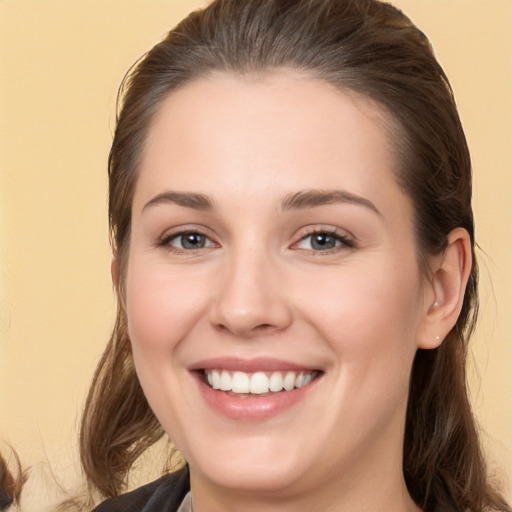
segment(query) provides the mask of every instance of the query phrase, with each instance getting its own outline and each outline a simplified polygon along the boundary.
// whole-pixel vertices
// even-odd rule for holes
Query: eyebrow
[[[142,210],[143,211],[152,206],[169,203],[175,204],[184,207],[202,211],[211,211],[214,207],[213,203],[209,197],[205,195],[197,193],[188,193],[169,191],[157,195],[145,204]]]
[[[342,203],[354,204],[365,207],[380,215],[382,214],[371,201],[365,198],[349,192],[341,190],[303,190],[285,197],[282,203],[282,210],[285,211],[295,209],[302,209],[319,206]]]
[[[365,198],[349,192],[341,190],[312,190],[300,191],[286,196],[281,203],[281,211],[287,211],[297,209],[303,209],[320,206],[343,203],[354,204],[365,207],[380,215],[382,214],[371,201]],[[154,197],[145,204],[142,210],[143,211],[152,206],[169,203],[188,208],[201,211],[212,211],[214,208],[214,203],[208,196],[198,193],[187,193],[183,192],[167,191]]]

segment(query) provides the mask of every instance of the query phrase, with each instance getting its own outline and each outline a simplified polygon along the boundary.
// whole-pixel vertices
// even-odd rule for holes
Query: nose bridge
[[[286,298],[285,290],[282,286],[279,269],[278,258],[260,244],[247,242],[241,243],[231,249],[229,256],[224,263],[224,270],[219,278],[218,292],[215,298],[212,310],[211,321],[218,327],[240,336],[247,336],[263,330],[268,331],[276,331],[285,328],[291,320],[291,313]]]

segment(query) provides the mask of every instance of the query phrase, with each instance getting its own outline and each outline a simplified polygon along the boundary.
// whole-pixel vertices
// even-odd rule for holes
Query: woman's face
[[[383,114],[372,102],[338,91],[327,83],[284,71],[270,75],[243,78],[218,73],[185,86],[169,95],[150,128],[134,198],[125,296],[129,332],[138,377],[155,414],[190,465],[193,478],[228,488],[290,492],[345,482],[374,473],[401,472],[401,450],[410,371],[428,304],[416,257],[411,204],[393,178],[397,168]]]

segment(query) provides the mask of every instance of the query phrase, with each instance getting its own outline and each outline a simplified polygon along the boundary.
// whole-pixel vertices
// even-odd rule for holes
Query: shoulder
[[[189,479],[188,466],[178,471],[164,476],[157,480],[118,497],[108,499],[95,508],[92,512],[172,512],[178,509],[190,486]]]

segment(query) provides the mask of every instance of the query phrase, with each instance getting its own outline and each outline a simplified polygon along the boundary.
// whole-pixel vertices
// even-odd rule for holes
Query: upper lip
[[[231,371],[242,371],[248,373],[252,373],[260,371],[314,371],[319,369],[317,368],[288,361],[265,357],[258,357],[249,359],[232,357],[218,357],[203,360],[193,364],[188,369],[192,371],[221,369]]]

